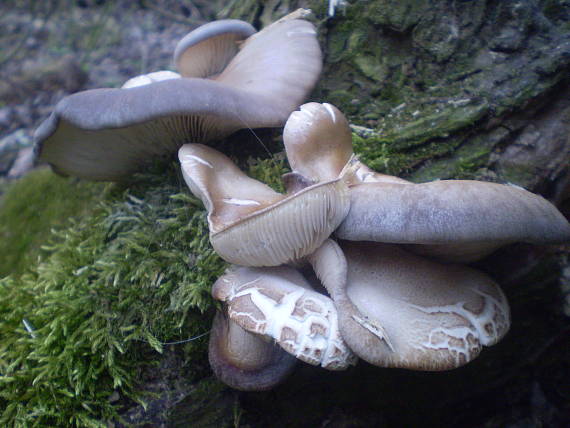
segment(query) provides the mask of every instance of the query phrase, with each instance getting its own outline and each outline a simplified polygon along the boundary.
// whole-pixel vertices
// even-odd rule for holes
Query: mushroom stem
[[[280,383],[290,374],[297,360],[269,341],[260,336],[250,333],[231,320],[221,312],[217,312],[213,322],[209,345],[209,359],[211,367],[218,378],[232,388],[245,391],[259,391],[268,390]]]
[[[391,352],[394,350],[393,346],[386,331],[379,322],[364,315],[352,301],[347,294],[347,262],[342,250],[335,241],[328,239],[312,254],[308,258],[318,278],[329,293],[336,306],[341,320],[341,334],[344,326],[348,323],[355,322],[385,343]]]

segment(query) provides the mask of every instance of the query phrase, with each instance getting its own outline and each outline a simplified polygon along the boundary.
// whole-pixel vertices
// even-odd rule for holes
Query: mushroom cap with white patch
[[[274,340],[286,351],[301,360],[313,365],[319,365],[330,370],[343,370],[356,362],[355,356],[346,345],[340,335],[336,308],[330,298],[314,291],[302,275],[293,268],[285,266],[260,268],[240,267],[234,266],[227,270],[225,274],[217,280],[212,289],[213,298],[225,302],[230,319],[248,331],[257,334],[263,335]]]
[[[211,243],[217,253],[228,262],[246,266],[275,266],[296,260],[314,251],[334,230],[346,215],[349,208],[348,188],[343,178],[307,187],[294,194],[284,195],[276,192],[266,185],[247,176],[226,156],[212,148],[197,144],[186,144],[179,150],[179,158],[185,180],[193,194],[200,198],[207,209]]]
[[[284,380],[292,371],[297,361],[296,358],[286,352],[272,342],[261,336],[246,331],[221,312],[217,312],[214,318],[209,340],[209,360],[211,367],[215,374],[222,382],[235,389],[246,391],[262,391],[271,389]]]
[[[203,25],[192,31],[179,41],[174,51],[174,64],[183,77],[192,77],[205,78],[214,76],[220,73],[240,49],[238,43],[256,33],[255,27],[243,21],[232,19],[225,19],[211,22]]]
[[[334,301],[338,311],[341,334],[348,345],[358,356],[374,365],[419,370],[446,370],[461,366],[476,357],[483,347],[495,344],[507,333],[510,323],[508,302],[500,289],[486,274],[461,265],[443,265],[409,253],[395,245],[359,242],[342,242],[341,246],[346,258],[346,280],[344,284],[342,278],[342,262],[338,262],[338,257],[322,258],[314,263],[318,271],[329,272],[324,277],[325,286],[332,291]]]
[[[351,209],[335,233],[340,239],[407,244],[415,244],[411,249],[426,255],[438,256],[444,260],[467,262],[476,260],[490,253],[500,246],[515,242],[548,243],[564,242],[570,240],[570,224],[552,204],[542,197],[516,186],[468,180],[442,180],[422,184],[366,183],[350,187]]]
[[[314,28],[309,22],[295,19],[276,22],[255,35],[255,40],[244,43],[243,48],[216,80],[193,78],[175,78],[122,89],[94,89],[71,95],[60,101],[49,118],[35,132],[35,151],[39,160],[46,161],[59,173],[97,180],[118,180],[129,176],[145,164],[161,156],[170,156],[183,144],[189,142],[203,143],[226,136],[242,128],[275,127],[282,125],[315,84],[321,69],[322,59]]]

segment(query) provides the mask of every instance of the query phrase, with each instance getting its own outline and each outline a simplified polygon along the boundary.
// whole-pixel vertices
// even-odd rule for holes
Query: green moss
[[[0,367],[2,387],[0,392],[1,424],[5,426],[102,426],[105,419],[117,417],[117,408],[108,401],[115,390],[123,397],[142,400],[135,387],[138,371],[150,360],[149,355],[162,350],[161,341],[183,338],[208,330],[208,321],[195,321],[211,307],[210,285],[224,269],[224,263],[214,254],[209,245],[205,216],[198,201],[190,196],[172,171],[166,176],[145,177],[145,185],[139,183],[124,191],[116,189],[103,197],[94,196],[95,204],[70,226],[56,233],[47,249],[49,256],[31,272],[18,279],[9,276],[0,282]],[[47,196],[62,201],[69,196],[69,182],[60,182]],[[23,201],[35,205],[47,195],[36,192]]]
[[[500,168],[500,172],[502,179],[507,182],[515,184],[521,186],[528,186],[528,183],[532,183],[535,178],[537,174],[536,168],[532,165],[528,165],[511,163],[503,163]]]
[[[426,9],[430,7],[430,3],[426,1],[410,0],[404,0],[399,2],[377,1],[368,7],[369,19],[373,21],[375,24],[387,26],[399,32],[403,32],[408,31],[416,25],[426,13]]]
[[[22,179],[8,185],[0,202],[0,270],[0,278],[10,274],[18,275],[24,272],[29,265],[35,262],[40,252],[40,248],[50,234],[51,229],[59,227],[67,223],[70,218],[79,216],[86,212],[97,195],[105,195],[105,185],[81,182],[70,180],[57,176],[46,169],[41,169],[33,172]]]
[[[0,413],[0,426],[106,426],[105,421],[118,420],[122,405],[134,400],[143,403],[147,398],[137,383],[142,369],[158,362],[164,343],[191,337],[208,331],[213,311],[213,301],[210,295],[211,285],[227,266],[210,247],[205,210],[200,201],[191,196],[179,173],[176,165],[167,170],[141,175],[126,187],[84,183],[53,177],[46,171],[35,174],[21,183],[49,185],[48,197],[64,205],[71,189],[83,189],[80,207],[91,198],[82,215],[55,231],[44,248],[46,253],[38,265],[20,277],[9,276],[0,281]],[[279,176],[286,171],[284,160],[249,160],[250,173],[276,187],[280,186]],[[200,368],[206,366],[206,339],[186,343],[184,348],[190,368],[189,379],[200,377]],[[26,196],[25,203],[37,207],[44,203],[47,193],[35,191]],[[67,214],[55,211],[52,218]],[[15,192],[8,200],[17,200]],[[112,395],[120,400],[109,400]]]

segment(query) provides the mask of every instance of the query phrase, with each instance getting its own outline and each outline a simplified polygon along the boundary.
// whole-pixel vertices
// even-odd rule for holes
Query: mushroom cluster
[[[184,142],[205,143],[223,138],[242,128],[278,127],[283,125],[290,113],[300,105],[316,83],[322,67],[322,54],[317,40],[315,27],[303,18],[310,11],[299,9],[258,32],[248,23],[237,20],[219,20],[204,25],[191,32],[178,43],[174,55],[174,63],[180,74],[170,71],[159,71],[129,79],[121,88],[107,88],[88,90],[71,95],[61,100],[49,118],[42,123],[35,133],[35,150],[37,158],[50,164],[57,173],[95,180],[113,181],[126,178],[153,159],[172,156]]]
[[[508,332],[510,319],[508,302],[500,288],[488,275],[460,263],[477,261],[496,249],[511,242],[555,243],[570,240],[570,224],[554,206],[542,197],[515,186],[464,180],[444,180],[418,184],[374,172],[354,156],[349,123],[337,108],[329,104],[308,103],[292,113],[285,125],[283,139],[292,172],[283,177],[287,192],[280,195],[262,183],[247,177],[229,158],[210,147],[187,143],[178,151],[183,175],[192,192],[202,200],[208,212],[211,244],[221,257],[233,264],[213,286],[212,296],[223,303],[223,311],[216,315],[209,350],[210,361],[217,376],[228,385],[241,390],[265,390],[284,380],[296,359],[331,370],[343,370],[361,358],[374,365],[419,370],[446,370],[458,367],[474,359],[484,347],[497,343]]]
[[[197,28],[179,42],[173,59],[179,73],[161,71],[129,79],[120,89],[93,89],[64,98],[35,133],[37,158],[50,163],[56,172],[96,180],[121,180],[156,157],[178,153],[184,180],[207,209],[210,240],[215,251],[232,266],[213,285],[212,293],[224,309],[215,316],[209,346],[210,363],[217,376],[228,385],[241,390],[267,390],[289,375],[297,359],[332,370],[346,369],[360,358],[378,366],[425,370],[447,370],[470,362],[484,347],[496,344],[507,332],[510,320],[508,302],[497,284],[486,275],[462,264],[474,261],[511,242],[562,242],[570,239],[570,224],[548,201],[519,187],[474,181],[446,180],[418,184],[372,171],[353,154],[350,125],[334,105],[311,103],[300,106],[318,79],[323,64],[314,26],[302,19],[306,11],[298,10],[258,32],[250,24],[235,20],[216,21]],[[225,155],[204,144],[243,128],[283,126],[285,149],[292,171],[284,176],[285,195],[247,176]]]

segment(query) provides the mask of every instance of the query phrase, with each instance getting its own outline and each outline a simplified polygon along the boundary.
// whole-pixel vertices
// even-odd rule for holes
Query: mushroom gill
[[[70,95],[59,102],[50,116],[35,132],[35,151],[38,159],[49,163],[57,173],[96,180],[119,180],[129,176],[147,163],[157,158],[170,156],[184,143],[204,143],[225,137],[242,128],[276,127],[283,125],[290,113],[300,104],[316,83],[322,67],[322,57],[314,26],[306,21],[293,18],[303,16],[299,13],[287,19],[278,21],[245,40],[240,49],[235,42],[253,32],[250,25],[239,21],[206,24],[205,28],[199,28],[180,43],[176,58],[181,67],[183,76],[197,75],[201,77],[181,77],[164,71],[137,77],[127,82],[125,87],[118,89],[94,89]],[[233,35],[229,39],[222,37],[228,31]],[[209,55],[203,55],[203,49],[209,49]]]
[[[203,25],[192,31],[179,41],[174,52],[173,62],[183,77],[211,78],[219,74],[239,51],[239,43],[256,33],[255,28],[246,22],[233,19],[225,19],[211,22]]]
[[[209,349],[209,359],[210,365],[215,374],[221,381],[235,389],[246,391],[259,391],[268,390],[280,383],[290,374],[297,362],[296,358],[287,353],[273,343],[258,335],[248,332],[232,321],[223,313],[218,311],[215,316],[210,334]]]
[[[275,266],[296,260],[314,251],[333,231],[347,214],[349,207],[348,189],[343,177],[307,187],[292,195],[283,195],[274,191],[266,185],[245,175],[228,157],[209,147],[196,144],[187,144],[180,149],[179,156],[184,178],[193,193],[202,200],[207,209],[211,243],[217,253],[228,262],[245,266]]]

